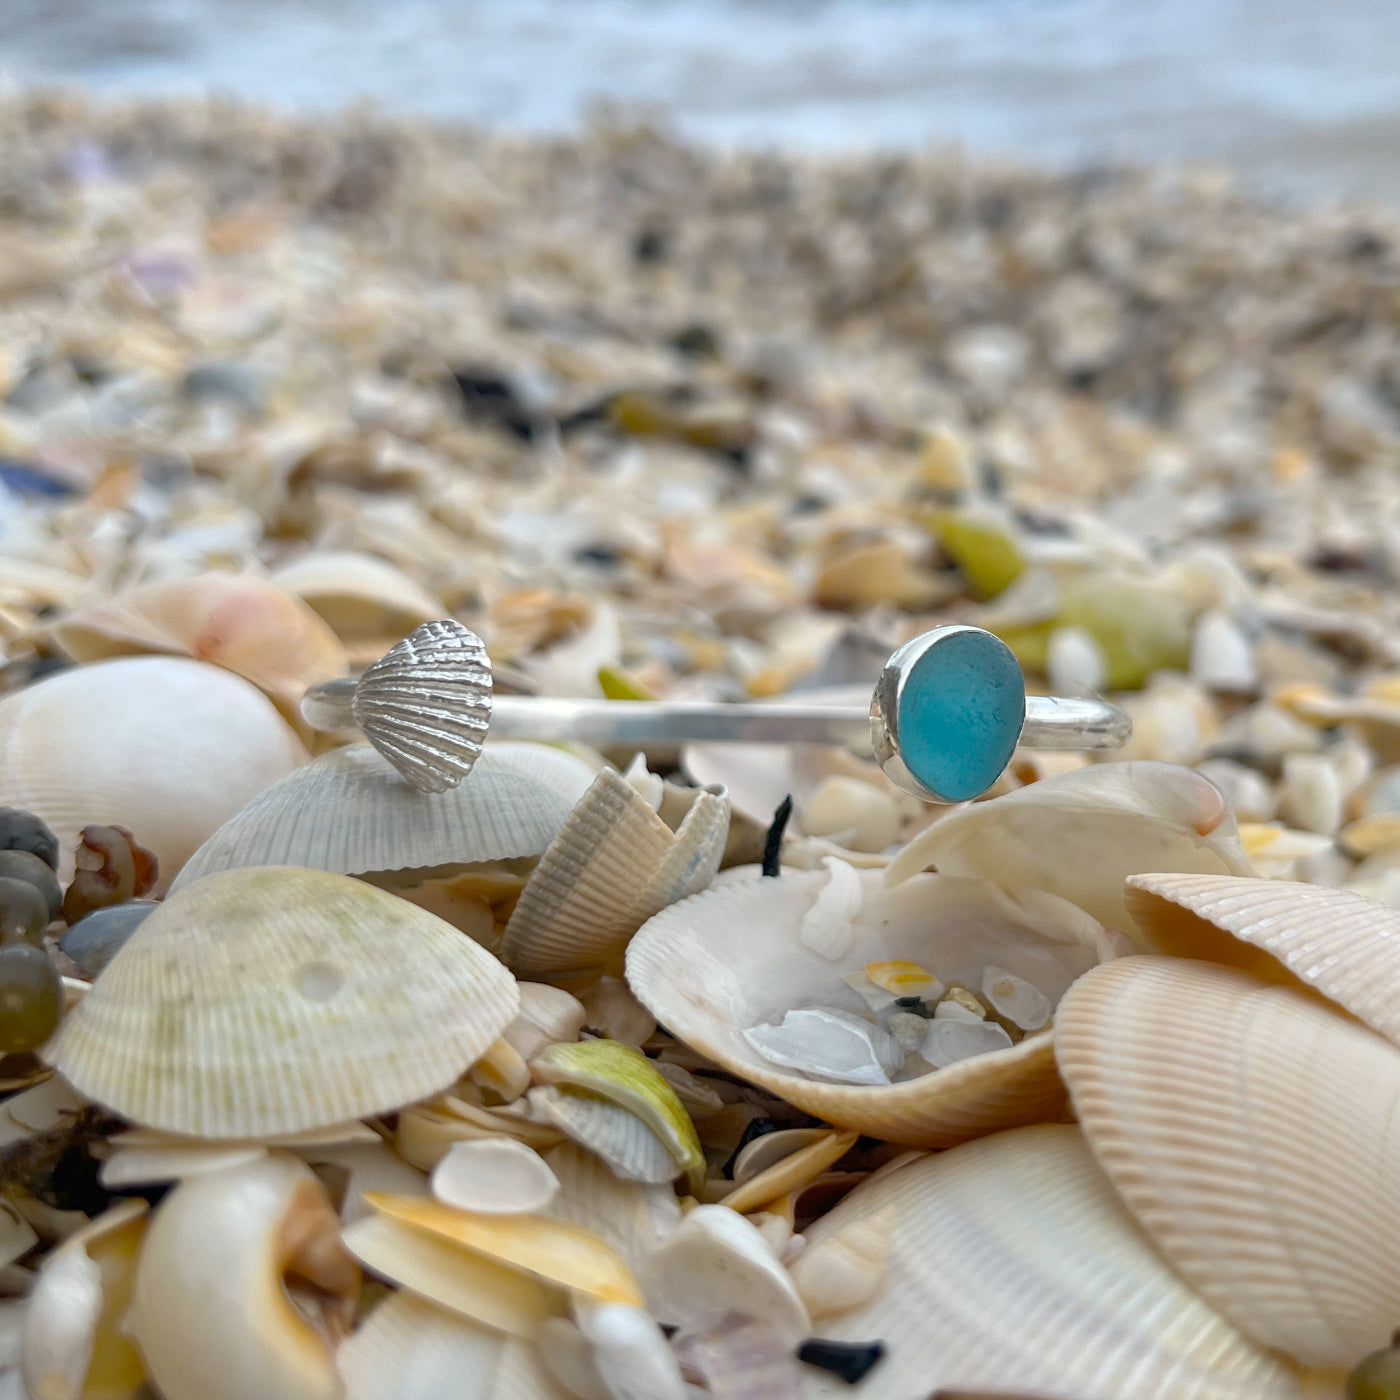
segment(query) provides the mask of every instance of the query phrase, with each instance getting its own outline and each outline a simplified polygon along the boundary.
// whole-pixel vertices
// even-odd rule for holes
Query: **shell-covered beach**
[[[571,138],[511,137],[361,113],[295,118],[215,101],[95,106],[58,94],[6,98],[0,111],[0,1388],[5,1400],[564,1400],[922,1400],[935,1394],[1098,1400],[1400,1395],[1400,1138],[1400,214],[1357,207],[1276,208],[1207,173],[1109,167],[1057,175],[939,155],[718,155],[616,111]],[[485,698],[442,722],[470,772],[433,792],[392,757],[399,698],[427,675],[498,696],[748,702],[866,696],[895,648],[947,622],[986,628],[1012,648],[1032,695],[1107,696],[1133,717],[1128,745],[1094,754],[1023,747],[980,800],[940,807],[896,787],[860,746],[686,743],[603,747],[491,737]],[[352,731],[317,724],[306,692],[359,673]]]

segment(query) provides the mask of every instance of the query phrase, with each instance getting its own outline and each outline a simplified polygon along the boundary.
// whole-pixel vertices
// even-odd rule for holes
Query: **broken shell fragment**
[[[763,1153],[756,1151],[745,1160],[742,1156],[736,1160],[734,1175],[736,1187],[721,1198],[720,1203],[743,1214],[771,1204],[783,1197],[796,1195],[813,1183],[856,1144],[859,1135],[853,1132],[796,1129],[766,1134],[749,1145],[754,1148],[778,1138],[791,1151],[775,1159],[770,1155],[765,1165]],[[794,1143],[794,1137],[799,1134],[806,1140]]]
[[[804,1249],[788,1268],[794,1284],[814,1321],[861,1306],[872,1298],[881,1281],[899,1218],[892,1206],[857,1219]]]
[[[433,1170],[431,1186],[434,1197],[445,1205],[484,1214],[506,1214],[544,1211],[559,1190],[559,1181],[536,1152],[519,1142],[504,1138],[460,1142],[454,1145]]]
[[[229,871],[200,880],[168,899],[131,937],[47,1047],[51,1062],[82,1092],[137,1122],[174,1132],[224,1138],[303,1130],[395,1108],[450,1085],[514,1017],[518,1006],[514,981],[494,959],[437,918],[364,883],[319,871],[272,867]],[[269,1024],[286,1028],[280,1036],[268,1036]]]
[[[594,1092],[562,1086],[541,1086],[531,1090],[528,1096],[531,1107],[542,1121],[552,1124],[575,1142],[595,1153],[623,1180],[659,1184],[673,1181],[682,1170],[668,1146],[639,1116],[617,1103]]]
[[[620,1179],[602,1160],[573,1142],[566,1142],[543,1153],[545,1160],[560,1182],[560,1190],[546,1210],[550,1215],[578,1226],[605,1240],[635,1269],[639,1258],[671,1233],[681,1218],[681,1208],[670,1183],[650,1184]]]
[[[888,1084],[903,1065],[904,1052],[885,1029],[852,1013],[820,1008],[800,1008],[787,1011],[780,1025],[758,1025],[743,1031],[745,1041],[765,1059],[774,1064],[832,1082],[869,1085]]]
[[[153,1216],[137,1265],[129,1327],[152,1378],[166,1400],[245,1400],[253,1394],[273,1400],[337,1400],[342,1388],[335,1367],[335,1347],[349,1329],[360,1281],[359,1269],[340,1243],[338,1220],[313,1172],[296,1160],[277,1152],[250,1164],[181,1181]]]

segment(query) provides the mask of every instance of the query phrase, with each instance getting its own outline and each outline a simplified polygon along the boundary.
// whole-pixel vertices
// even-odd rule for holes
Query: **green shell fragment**
[[[996,514],[980,509],[960,509],[930,514],[928,525],[945,552],[956,564],[973,589],[984,598],[991,598],[1002,592],[1022,574],[1026,562],[1014,533],[1010,526]]]

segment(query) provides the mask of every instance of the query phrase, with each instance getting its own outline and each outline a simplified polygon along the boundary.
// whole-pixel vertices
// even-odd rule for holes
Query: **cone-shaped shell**
[[[310,685],[346,674],[346,652],[333,631],[305,602],[265,579],[245,574],[211,573],[144,584],[75,610],[53,625],[49,633],[62,649],[81,662],[152,652],[187,656],[224,667],[252,682],[270,697],[290,722],[300,728],[299,700]]]
[[[368,638],[400,637],[423,623],[443,617],[444,605],[399,569],[376,556],[350,551],[318,551],[299,557],[270,575],[272,583],[301,599],[322,618],[342,641],[353,642]]]
[[[568,802],[547,786],[487,754],[475,765],[470,782],[442,794],[417,793],[369,744],[357,744],[323,755],[237,812],[193,856],[174,887],[178,889],[207,874],[239,867],[289,864],[347,874],[439,867],[537,855],[545,850],[568,816]]]
[[[707,887],[718,868],[729,830],[728,798],[707,791],[698,792],[676,831],[672,831],[630,783],[613,768],[599,774],[536,867],[509,921],[501,945],[501,958],[521,977],[548,977],[614,967],[620,962],[628,940],[645,921],[669,905]]]
[[[458,785],[480,756],[490,719],[492,690],[490,664],[482,640],[459,623],[445,620],[424,623],[363,672],[355,688],[352,705],[354,719],[368,739],[419,792],[438,793]]]
[[[60,843],[59,879],[68,882],[80,829],[89,824],[119,825],[132,831],[138,843],[157,854],[160,893],[202,842],[256,795],[306,762],[306,750],[264,695],[248,682],[220,668],[176,657],[133,657],[74,667],[0,700],[0,804],[33,812],[53,830]]]
[[[858,936],[840,962],[831,961],[802,942],[802,917],[827,880],[826,872],[788,872],[775,879],[743,875],[662,912],[646,924],[628,946],[627,978],[637,996],[667,1029],[694,1050],[829,1123],[914,1146],[944,1147],[1007,1126],[1056,1120],[1065,1103],[1047,1035],[1029,1037],[1008,1049],[978,1056],[905,1082],[875,1086],[827,1083],[779,1068],[756,1052],[742,1032],[758,1024],[779,1019],[787,1008],[815,1005],[859,1009],[865,1004],[841,979],[871,960],[908,959],[929,965],[935,948],[947,950],[947,963],[932,962],[933,970],[959,976],[952,946],[965,933],[981,946],[1000,933],[1034,940],[1039,924],[1029,913],[982,882],[921,875],[895,890],[882,891],[879,871],[860,873],[866,901]],[[1055,996],[1100,955],[1089,943],[1076,943],[1072,926],[1024,954],[1036,959],[1037,976],[1059,978]],[[1013,948],[999,942],[995,959],[1008,967]],[[1016,969],[1030,975],[1029,963]]]
[[[886,879],[892,885],[930,864],[944,874],[983,876],[1010,890],[1042,888],[1072,901],[1106,925],[1129,932],[1133,927],[1124,902],[1123,879],[1145,871],[1172,870],[1224,875],[1253,874],[1240,841],[1236,822],[1220,792],[1204,776],[1173,764],[1141,761],[1099,764],[1049,777],[989,801],[974,803],[940,818],[906,846],[887,868]]]
[[[1147,874],[1128,880],[1127,906],[1141,931],[1160,952],[1236,966],[1268,981],[1297,982],[1312,987],[1392,1041],[1400,1045],[1400,912],[1349,891],[1294,882],[1197,875]]]
[[[1179,1274],[1203,1299],[1255,1340],[1316,1367],[1347,1367],[1387,1342],[1400,1315],[1400,1050],[1306,994],[1264,984],[1231,969],[1180,959],[1141,957],[1100,967],[1079,981],[1062,1002],[1053,1039],[1085,1136],[1124,1200]]]
[[[1283,1361],[1250,1343],[1176,1277],[1136,1226],[1072,1126],[1040,1126],[1001,1134],[924,1159],[859,1187],[805,1232],[811,1249],[862,1220],[893,1208],[896,1224],[881,1280],[867,1303],[820,1322],[822,1337],[851,1342],[885,1341],[888,1353],[857,1390],[863,1400],[919,1400],[943,1388],[1047,1392],[1090,1400],[1266,1400],[1297,1400],[1299,1385]],[[837,1385],[804,1377],[804,1396],[836,1394]]]
[[[164,903],[129,940],[45,1050],[49,1059],[81,1092],[140,1124],[207,1137],[241,1137],[305,1129],[397,1108],[448,1086],[494,1040],[519,1009],[515,982],[500,964],[449,925],[409,903],[359,881],[306,869],[265,868],[226,872],[195,883]]]

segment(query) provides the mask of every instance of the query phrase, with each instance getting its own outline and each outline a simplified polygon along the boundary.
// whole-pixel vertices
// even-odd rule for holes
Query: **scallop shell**
[[[1076,976],[1103,957],[1102,930],[1079,911],[1047,896],[1041,906],[1020,904],[985,882],[922,874],[893,890],[883,890],[879,872],[860,873],[866,900],[857,938],[844,960],[835,964],[802,944],[802,919],[827,880],[824,872],[788,872],[775,879],[744,875],[662,912],[642,928],[628,949],[627,977],[636,995],[666,1028],[695,1051],[828,1123],[916,1146],[945,1147],[1005,1126],[1056,1120],[1065,1102],[1047,1036],[1031,1036],[1009,1049],[983,1055],[906,1082],[877,1086],[829,1084],[776,1068],[749,1046],[742,1032],[795,1006],[864,1007],[842,978],[873,960],[911,959],[950,979],[977,984],[987,959],[1040,983],[1055,1000]]]
[[[200,845],[251,799],[307,762],[306,750],[267,699],[252,684],[218,667],[176,657],[132,657],[70,668],[0,701],[0,803],[32,812],[50,827],[60,842],[59,880],[66,885],[73,873],[73,854],[82,826],[95,822],[124,826],[159,859],[159,894]]]
[[[536,1115],[600,1157],[623,1180],[657,1184],[668,1183],[681,1174],[682,1168],[667,1146],[641,1118],[620,1105],[598,1095],[566,1087],[544,1086],[532,1089],[527,1097]]]
[[[1053,892],[1085,909],[1103,924],[1126,931],[1133,929],[1123,897],[1123,879],[1137,873],[1167,869],[1221,875],[1252,875],[1234,819],[1218,789],[1192,770],[1157,762],[1101,763],[1047,778],[985,802],[974,803],[943,816],[910,842],[887,867],[886,880],[893,886],[929,864],[945,874],[988,877],[1009,890],[1029,888]]]
[[[635,1269],[639,1259],[674,1230],[682,1218],[679,1202],[669,1183],[651,1184],[620,1179],[601,1159],[571,1141],[545,1151],[544,1160],[558,1178],[561,1190],[546,1210],[551,1216],[578,1226],[604,1239]]]
[[[839,1341],[885,1340],[888,1353],[859,1388],[863,1400],[917,1400],[943,1388],[1054,1392],[1094,1400],[1157,1396],[1190,1400],[1299,1400],[1298,1380],[1283,1361],[1249,1342],[1176,1277],[1136,1226],[1074,1127],[1046,1125],[1003,1133],[921,1160],[858,1187],[806,1231],[810,1250],[891,1209],[897,1222],[881,1282],[867,1304],[822,1321],[821,1336]],[[835,1381],[804,1386],[811,1396],[837,1393]]]
[[[674,832],[620,773],[610,768],[600,773],[540,860],[507,925],[500,951],[501,957],[520,977],[552,977],[613,968],[619,963],[629,939],[648,918],[669,905],[707,887],[718,868],[728,833],[728,802],[725,796],[700,790]]]
[[[421,624],[443,617],[444,606],[405,573],[379,557],[352,551],[316,551],[296,558],[273,573],[270,582],[301,599],[318,614],[344,643],[401,636]]]
[[[357,744],[323,755],[237,812],[193,856],[173,888],[179,889],[209,873],[241,867],[288,864],[352,875],[408,869],[430,869],[537,855],[546,849],[568,816],[567,802],[547,787],[486,753],[474,768],[471,783],[443,794],[425,795],[409,787],[382,756],[367,744]]]
[[[449,1085],[494,1039],[519,1009],[515,983],[494,959],[442,921],[367,884],[318,871],[276,867],[225,872],[200,881],[167,900],[135,933],[45,1049],[50,1060],[79,1091],[139,1123],[205,1137],[241,1137],[304,1129],[399,1107]]]
[[[332,630],[303,601],[264,579],[248,574],[210,573],[144,584],[75,610],[48,628],[49,635],[66,653],[81,662],[152,652],[186,656],[226,668],[248,680],[267,694],[304,738],[310,736],[300,716],[300,698],[311,685],[346,674],[346,652]]]
[[[1400,1045],[1400,912],[1348,891],[1298,883],[1199,875],[1147,874],[1128,880],[1127,907],[1155,951],[1239,967],[1262,979],[1312,987],[1392,1041]]]
[[[491,757],[505,762],[552,788],[564,798],[571,808],[579,802],[605,765],[603,760],[596,756],[590,761],[552,744],[510,740],[492,740],[488,739],[485,751]]]
[[[491,1395],[491,1382],[504,1341],[501,1334],[440,1308],[406,1291],[387,1296],[337,1352],[337,1368],[345,1383],[345,1400],[462,1400],[463,1396],[482,1397]]]
[[[1143,957],[1093,971],[1062,1002],[1053,1039],[1087,1139],[1119,1192],[1171,1264],[1204,1300],[1255,1340],[1315,1367],[1345,1367],[1386,1344],[1400,1315],[1400,1050],[1302,993],[1266,986],[1232,969],[1177,959]]]
[[[491,715],[491,671],[485,647],[477,636],[456,622],[448,620],[423,623],[364,671],[356,685],[352,705],[354,719],[374,747],[420,792],[437,793],[456,787],[471,770],[481,753]]]

